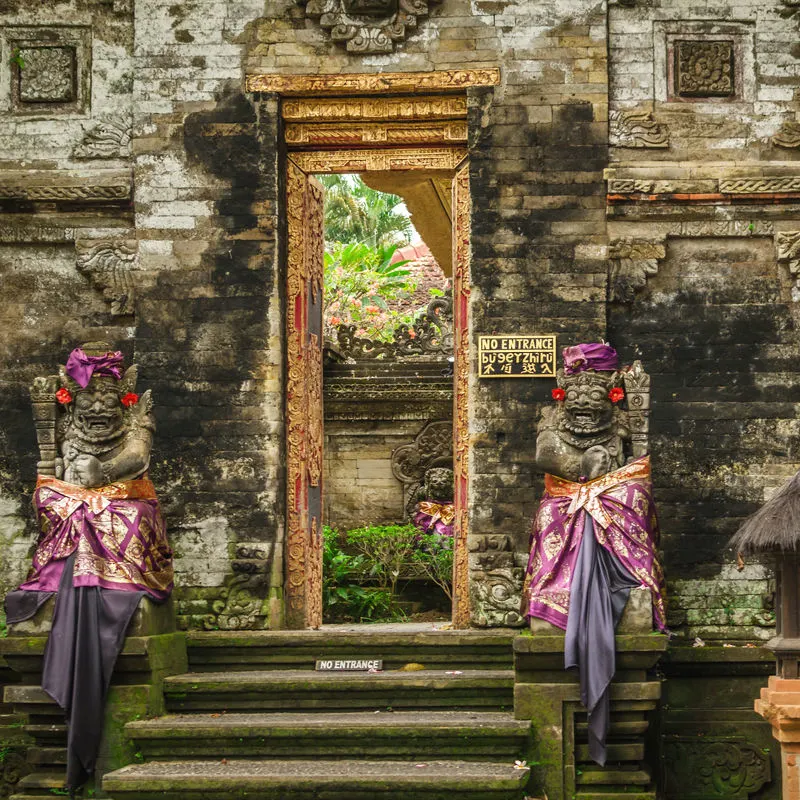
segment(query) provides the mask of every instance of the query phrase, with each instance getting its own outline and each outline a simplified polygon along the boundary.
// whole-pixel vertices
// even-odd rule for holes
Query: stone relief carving
[[[778,261],[787,263],[790,274],[794,277],[795,281],[792,290],[792,299],[796,302],[800,301],[800,231],[793,231],[789,232],[779,232],[775,234],[776,253]]]
[[[431,300],[425,310],[416,316],[411,326],[403,324],[396,330],[394,340],[389,343],[356,336],[356,325],[337,325],[335,347],[342,358],[354,361],[381,359],[391,360],[407,356],[453,356],[452,293],[448,292],[444,297],[438,297]]]
[[[510,566],[497,568],[486,571],[471,571],[470,578],[471,621],[473,625],[480,627],[520,627],[524,621],[520,611],[520,597],[524,576],[524,568]]]
[[[433,467],[451,467],[453,455],[453,425],[451,421],[442,420],[429,422],[420,432],[412,443],[396,448],[391,455],[391,467],[393,475],[403,486],[405,502],[406,518],[410,517],[414,510],[419,497],[419,491],[423,486],[426,472]]]
[[[212,612],[203,617],[203,627],[208,630],[250,630],[258,628],[263,615],[264,596],[268,586],[268,576],[270,564],[270,546],[259,544],[241,544],[236,547],[235,558],[232,563],[233,575],[228,579],[217,600],[212,603]]]
[[[788,121],[783,123],[777,132],[771,138],[772,143],[780,147],[789,149],[800,147],[800,124],[796,121]]]
[[[666,254],[664,242],[623,239],[610,244],[609,249],[610,270],[609,293],[611,301],[632,302],[637,291],[645,287],[648,277],[657,274],[660,261],[664,259]]]
[[[129,156],[132,131],[132,121],[130,117],[119,119],[112,117],[107,117],[100,120],[92,127],[86,131],[81,142],[73,149],[73,157],[79,159],[102,158],[116,158]]]
[[[734,41],[686,40],[676,40],[675,45],[675,94],[684,97],[726,97],[734,94]]]
[[[116,202],[129,200],[131,195],[131,187],[130,182],[122,183],[70,185],[40,185],[0,184],[0,199],[24,200],[34,202],[94,202],[103,201]]]
[[[406,40],[409,31],[417,27],[419,18],[429,14],[429,4],[441,0],[296,0],[301,5],[305,7],[307,17],[318,20],[321,27],[328,29],[332,40],[344,44],[349,52],[365,54],[388,53],[393,51],[396,43]]]
[[[778,12],[781,17],[786,19],[793,18],[800,18],[800,0],[781,0],[781,4],[782,8]]]
[[[621,147],[642,148],[667,148],[669,144],[668,132],[666,126],[655,121],[652,111],[637,109],[615,110],[610,112],[609,123],[610,145]]]
[[[20,47],[17,52],[17,63],[19,67],[19,100],[24,103],[62,103],[75,101],[76,93],[75,77],[76,67],[76,56],[74,48],[64,47],[42,47]]]
[[[800,192],[800,177],[759,176],[750,178],[711,178],[676,180],[670,180],[639,178],[626,178],[608,177],[608,195],[657,195],[678,193],[682,194],[703,193],[736,194],[763,194]]]
[[[704,800],[710,796],[734,800],[745,800],[771,781],[771,768],[769,756],[740,737],[721,739],[706,737],[676,737],[666,740],[664,747],[665,772],[668,796],[677,797],[687,800]]]
[[[76,264],[78,271],[87,276],[94,286],[103,293],[104,298],[111,304],[111,314],[116,315],[134,314],[135,309],[135,292],[131,271],[136,268],[137,248],[135,239],[115,242],[107,241],[91,241],[76,242]]]

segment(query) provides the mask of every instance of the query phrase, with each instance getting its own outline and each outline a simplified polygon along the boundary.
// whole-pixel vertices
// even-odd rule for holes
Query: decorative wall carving
[[[329,146],[333,145],[358,146],[373,144],[398,145],[421,144],[447,144],[457,142],[467,142],[467,121],[432,121],[428,122],[378,123],[364,123],[348,126],[341,123],[321,124],[288,124],[285,131],[287,144],[291,146]]]
[[[710,797],[731,800],[745,800],[771,781],[771,766],[769,756],[753,745],[746,742],[743,737],[718,738],[688,737],[670,737],[664,741],[664,752],[666,787],[669,796],[680,797],[684,800],[705,800]]]
[[[76,56],[75,49],[68,47],[24,47],[18,49],[17,55],[19,70],[19,100],[23,103],[64,103],[74,101],[76,96],[75,64]]]
[[[89,106],[91,94],[91,32],[88,26],[9,26],[0,31],[9,59],[11,85],[10,98],[12,111],[21,114],[39,114],[44,113],[56,115],[85,113]]]
[[[610,243],[609,248],[610,271],[609,280],[609,300],[621,302],[632,302],[637,291],[645,287],[648,277],[657,274],[660,260],[664,260],[666,253],[664,241],[655,241],[623,239]]]
[[[420,120],[466,118],[467,110],[467,102],[465,96],[435,96],[431,97],[386,97],[318,98],[286,99],[282,105],[282,117],[288,122],[340,122],[373,121],[389,122],[395,120]]]
[[[135,289],[131,272],[136,269],[137,256],[138,252],[136,240],[109,241],[83,240],[76,243],[76,266],[81,273],[87,276],[93,285],[102,292],[104,297],[111,305],[111,314],[116,315],[126,315],[135,313]]]
[[[32,768],[26,761],[26,750],[22,748],[0,748],[0,784],[0,798],[7,798],[17,793],[17,786],[20,780],[31,772]]]
[[[0,199],[7,200],[11,199],[35,202],[84,202],[117,201],[129,200],[131,195],[131,187],[129,182],[121,183],[94,185],[90,184],[76,185],[46,185],[0,184]]]
[[[432,467],[442,466],[451,467],[453,458],[453,423],[447,419],[427,423],[412,443],[397,448],[392,452],[391,467],[394,477],[403,485],[405,510],[407,518],[411,516],[417,501],[417,494],[424,482],[425,473]]]
[[[779,147],[788,148],[796,148],[800,147],[800,124],[796,121],[788,121],[783,123],[778,131],[771,138],[772,143]]]
[[[787,263],[790,274],[794,277],[795,281],[792,290],[792,299],[796,302],[800,301],[800,231],[796,231],[786,232],[782,231],[775,234],[776,253],[778,261]]]
[[[420,148],[376,150],[346,150],[326,152],[298,152],[293,154],[294,161],[305,171],[311,173],[329,172],[340,173],[349,173],[369,171],[455,169],[467,156],[468,151],[464,146],[450,148]]]
[[[675,62],[674,71],[674,94],[683,97],[726,97],[734,94],[734,41],[700,40],[678,40],[674,43]]]
[[[522,567],[502,567],[484,571],[473,571],[470,576],[471,624],[480,627],[517,627],[522,625],[524,621],[520,613],[520,602],[524,573]]]
[[[455,496],[453,596],[453,627],[466,628],[470,623],[469,564],[468,544],[469,528],[469,382],[471,358],[470,347],[471,241],[470,237],[472,213],[469,172],[468,164],[457,171],[452,184],[452,199],[454,271],[453,295],[454,311],[454,377],[455,381],[454,414],[454,452]]]
[[[119,119],[112,117],[106,117],[87,130],[81,141],[73,150],[73,157],[80,159],[94,159],[126,157],[130,155],[130,150],[132,131],[132,121],[131,117]]]
[[[298,96],[306,95],[349,94],[410,94],[446,90],[462,89],[478,86],[494,86],[500,84],[500,70],[496,68],[480,68],[476,69],[445,70],[430,72],[382,73],[346,73],[322,75],[251,74],[246,76],[245,87],[247,92],[264,92]]]
[[[430,2],[440,2],[440,0],[296,0],[299,4],[305,6],[307,16],[316,19],[321,26],[329,30],[332,40],[344,44],[349,52],[365,54],[393,52],[396,43],[405,40],[409,32],[417,27],[419,18],[428,15]]]
[[[339,325],[336,329],[337,338],[336,345],[339,355],[349,360],[360,361],[379,359],[390,360],[401,358],[405,356],[452,356],[453,350],[452,306],[452,296],[450,292],[446,296],[432,299],[424,311],[417,315],[410,326],[403,324],[396,329],[393,341],[387,342],[359,337],[355,335],[356,325]]]
[[[794,194],[800,191],[800,176],[758,176],[749,178],[715,178],[711,177],[678,179],[640,178],[627,178],[609,177],[608,182],[608,194],[616,198],[627,196],[646,195],[650,197],[631,197],[638,200],[655,199],[660,195],[678,195],[672,199],[685,200],[699,199],[707,202],[711,195],[719,195],[719,201],[725,200],[724,195]]]
[[[779,15],[784,18],[800,18],[800,0],[780,0],[781,9],[779,9]]]
[[[264,598],[267,590],[270,559],[268,550],[262,545],[243,544],[236,547],[235,559],[232,563],[233,575],[226,583],[220,594],[220,598],[212,603],[212,612],[203,618],[203,626],[209,630],[249,630],[262,627]]]
[[[655,121],[653,117],[652,111],[632,109],[628,110],[614,110],[610,112],[609,123],[610,145],[621,147],[642,148],[665,148],[669,146],[669,138],[666,126]]]

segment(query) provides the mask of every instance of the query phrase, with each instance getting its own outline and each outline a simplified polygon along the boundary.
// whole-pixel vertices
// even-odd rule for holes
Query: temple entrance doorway
[[[451,178],[420,173],[379,179],[365,175],[317,175],[324,188],[323,372],[324,444],[323,473],[323,623],[382,622],[446,622],[450,619],[453,560],[453,359]],[[413,224],[418,221],[433,249]]]
[[[298,114],[313,113],[313,100],[283,101],[288,152],[286,168],[287,251],[286,300],[287,382],[287,484],[286,621],[289,628],[318,628],[323,622],[323,539],[332,501],[345,482],[334,444],[337,426],[366,422],[380,404],[394,406],[396,417],[382,422],[397,431],[410,422],[404,443],[394,442],[381,469],[389,468],[397,482],[399,523],[410,523],[430,469],[453,469],[452,525],[452,626],[465,628],[469,622],[467,530],[467,396],[469,372],[468,331],[470,195],[466,146],[433,146],[424,138],[421,147],[400,146],[357,149],[330,145],[330,141],[376,131],[367,124],[330,126],[297,121]],[[369,188],[402,196],[418,225],[414,207],[423,203],[423,185],[448,221],[446,235],[423,230],[436,215],[422,212],[420,234],[452,281],[452,294],[443,297],[395,339],[407,357],[405,381],[389,376],[389,347],[381,349],[364,327],[332,322],[325,310],[324,276],[326,247],[324,218],[325,176],[358,174]],[[452,121],[432,122],[428,136],[437,136]],[[437,108],[452,108],[451,98],[437,98]],[[453,319],[448,333],[444,319],[447,305]],[[414,392],[421,408],[410,410],[409,399]],[[451,340],[447,356],[442,352],[442,338]],[[398,132],[394,123],[373,123]],[[440,349],[432,359],[423,347]],[[360,392],[361,402],[352,403],[353,392]],[[326,476],[332,481],[331,492],[325,486]]]

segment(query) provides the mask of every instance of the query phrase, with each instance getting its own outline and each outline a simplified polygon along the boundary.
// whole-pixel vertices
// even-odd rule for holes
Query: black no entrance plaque
[[[556,378],[556,334],[550,335],[487,335],[478,337],[478,378],[501,378],[508,377],[531,378]]]

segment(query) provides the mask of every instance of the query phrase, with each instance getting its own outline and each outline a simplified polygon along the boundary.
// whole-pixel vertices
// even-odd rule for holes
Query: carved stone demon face
[[[615,383],[617,373],[585,371],[576,375],[563,377],[563,387],[566,393],[563,405],[563,426],[571,433],[578,436],[593,436],[610,428],[613,420],[613,405],[608,396],[609,391]]]
[[[117,388],[104,381],[93,380],[86,389],[78,392],[75,399],[72,423],[84,438],[92,442],[98,443],[115,438],[123,428],[124,422],[124,414]]]
[[[424,489],[425,495],[428,499],[435,500],[452,500],[454,495],[454,475],[453,470],[445,468],[431,468],[426,471]]]
[[[347,14],[375,17],[386,17],[397,13],[399,0],[342,0],[343,8]]]

